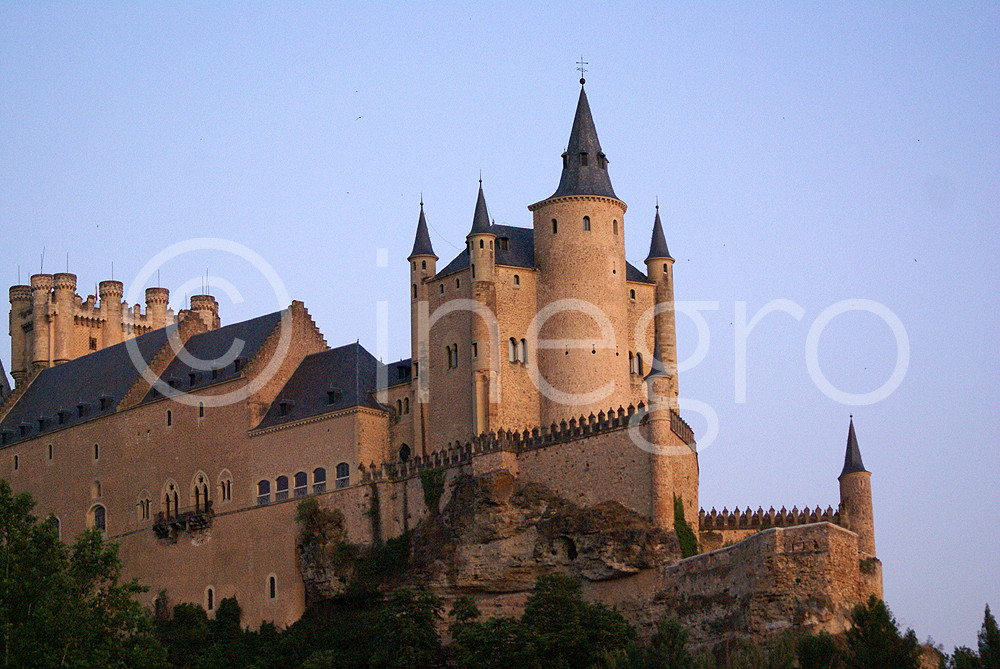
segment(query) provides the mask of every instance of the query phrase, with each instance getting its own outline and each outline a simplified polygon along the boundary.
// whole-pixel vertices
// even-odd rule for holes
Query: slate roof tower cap
[[[408,259],[418,256],[431,256],[438,259],[433,250],[424,213],[423,204],[421,200],[419,218],[413,247],[410,255]]]
[[[857,440],[853,423],[853,417],[851,417],[848,436],[844,467],[840,475],[841,477],[849,473],[867,472],[863,464],[861,455]]]
[[[652,259],[661,258],[668,258],[673,259],[670,255],[663,230],[659,212],[659,207],[657,205],[649,253],[646,259],[647,261]]]
[[[613,190],[607,168],[608,160],[601,148],[585,90],[581,83],[581,90],[570,136],[566,151],[562,154],[563,160],[563,168],[559,185],[555,193],[551,197],[578,195],[595,195],[618,199]]]
[[[491,225],[489,216],[482,187],[482,180],[480,179],[477,199],[472,226],[469,235],[482,234],[495,234]]]

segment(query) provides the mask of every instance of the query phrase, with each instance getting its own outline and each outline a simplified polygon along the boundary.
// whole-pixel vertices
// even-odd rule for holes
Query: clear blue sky
[[[205,236],[239,240],[269,260],[294,299],[303,299],[331,346],[359,339],[375,351],[377,302],[389,302],[391,359],[408,356],[407,256],[422,192],[435,249],[445,263],[457,252],[471,223],[480,169],[491,214],[500,223],[531,226],[526,206],[554,192],[579,87],[573,61],[589,60],[588,93],[617,194],[629,205],[626,223],[628,257],[641,267],[658,196],[682,300],[718,302],[718,310],[704,312],[711,338],[706,359],[680,377],[682,396],[709,404],[719,416],[719,436],[701,455],[703,507],[836,505],[849,414],[853,412],[866,466],[873,472],[878,552],[885,565],[885,597],[903,623],[947,645],[972,644],[987,600],[1000,609],[1000,501],[997,222],[1000,211],[1000,58],[1000,4],[862,4],[680,5],[573,2],[496,4],[481,9],[465,3],[336,5],[11,3],[0,4],[0,274],[8,285],[37,271],[44,246],[47,272],[64,270],[67,253],[84,295],[112,272],[127,283],[153,255],[178,240]],[[912,350],[906,376],[894,394],[869,406],[844,406],[821,393],[807,371],[805,352],[808,329],[824,309],[848,297],[875,300],[899,316]],[[872,392],[888,379],[897,358],[892,330],[872,313],[852,312],[832,320],[819,342],[819,363],[832,384],[850,393]],[[224,323],[275,310],[276,300],[265,282],[238,259],[208,252],[186,256],[162,269],[161,283],[174,289],[205,271],[235,284],[243,302],[220,297]],[[736,303],[745,302],[750,316],[774,299],[792,300],[804,309],[801,321],[779,312],[765,317],[748,338],[746,402],[734,399]],[[695,350],[695,327],[680,319],[681,357]],[[691,414],[696,433],[705,434],[706,422]],[[388,267],[377,264],[377,249],[387,249]]]

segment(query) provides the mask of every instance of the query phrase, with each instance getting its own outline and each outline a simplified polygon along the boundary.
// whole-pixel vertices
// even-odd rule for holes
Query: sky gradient
[[[1000,608],[1000,500],[997,222],[1000,215],[1000,6],[994,3],[805,5],[654,4],[578,3],[500,3],[480,9],[464,3],[392,4],[41,4],[0,4],[0,275],[9,286],[37,272],[45,249],[45,272],[76,272],[83,297],[112,273],[127,284],[155,254],[179,241],[206,236],[239,241],[268,260],[294,299],[303,300],[331,346],[359,340],[377,353],[377,304],[388,303],[387,361],[409,356],[407,263],[422,194],[439,267],[458,254],[471,223],[479,175],[495,222],[530,227],[529,206],[554,192],[579,90],[573,61],[586,58],[589,100],[617,195],[629,205],[625,225],[628,260],[642,268],[657,200],[675,265],[676,299],[701,303],[710,338],[704,360],[680,375],[681,396],[709,405],[718,417],[718,437],[700,451],[702,507],[836,506],[849,416],[853,413],[865,464],[873,474],[877,550],[884,564],[885,598],[903,624],[946,645],[974,644],[985,602]],[[894,393],[866,407],[837,402],[819,389],[807,369],[807,334],[825,308],[852,297],[873,300],[900,319],[911,349],[905,377]],[[874,391],[888,380],[898,357],[893,329],[875,314],[853,311],[832,319],[817,342],[818,364],[832,385],[852,394]],[[280,308],[268,283],[241,259],[209,251],[183,255],[160,271],[176,309],[208,267],[226,324]],[[740,304],[749,318],[777,298],[801,306],[801,319],[777,312],[763,317],[746,340],[746,401],[738,398]],[[678,316],[680,358],[692,355],[700,341],[693,321]],[[709,426],[696,414],[686,413],[698,436]],[[239,292],[222,295],[225,280]],[[0,353],[9,371],[9,344]]]

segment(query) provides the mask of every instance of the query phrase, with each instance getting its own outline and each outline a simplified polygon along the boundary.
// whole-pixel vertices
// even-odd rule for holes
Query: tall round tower
[[[30,278],[32,297],[32,335],[31,358],[31,371],[39,368],[51,366],[52,361],[50,309],[52,281],[52,276],[47,274],[36,274]]]
[[[149,327],[153,330],[165,327],[166,323],[166,313],[169,300],[169,289],[160,287],[153,287],[145,289],[146,316]]]
[[[123,309],[122,305],[123,287],[122,282],[113,280],[100,281],[98,288],[102,321],[102,349],[123,342]]]
[[[75,358],[74,343],[74,300],[77,284],[77,278],[75,274],[67,273],[58,273],[53,275],[53,294],[54,312],[52,325],[54,350],[52,355],[54,364],[63,363]]]
[[[419,390],[422,379],[428,379],[429,371],[426,364],[421,370],[420,359],[426,360],[428,355],[426,348],[427,342],[421,340],[418,329],[421,322],[419,311],[421,307],[428,308],[428,286],[426,281],[436,275],[436,262],[438,258],[433,250],[424,213],[423,202],[421,198],[419,217],[414,242],[411,253],[407,259],[410,264],[411,350],[412,377],[418,389],[415,399],[415,410],[411,412],[413,417],[413,433],[415,454],[424,454],[424,404],[427,399]]]
[[[628,330],[624,220],[626,205],[615,196],[608,173],[608,160],[600,146],[585,90],[581,90],[568,146],[562,157],[563,167],[559,186],[552,196],[529,207],[533,214],[535,264],[538,270],[537,297],[538,313],[529,340],[538,335],[527,355],[529,368],[540,392],[540,421],[545,425],[605,410],[610,406],[628,405],[630,393],[627,356],[631,335]]]
[[[30,366],[30,359],[31,355],[28,349],[28,342],[25,331],[25,327],[30,320],[29,316],[32,306],[32,298],[31,287],[26,285],[16,285],[9,288],[9,298],[11,306],[9,325],[9,332],[11,339],[11,375],[15,382],[15,387],[20,386],[26,379]]]
[[[467,237],[470,260],[470,276],[472,283],[472,298],[481,305],[487,313],[496,314],[495,259],[496,234],[491,224],[480,179],[472,227]],[[472,358],[474,402],[473,421],[473,432],[478,435],[494,429],[490,397],[491,386],[496,383],[499,370],[492,369],[491,361],[493,357],[491,347],[498,344],[491,336],[491,332],[484,318],[474,314],[471,319],[471,341],[476,348],[476,353]]]
[[[871,473],[866,470],[862,461],[852,417],[850,423],[844,467],[839,477],[841,503],[840,508],[842,519],[846,521],[846,527],[857,534],[859,552],[875,557],[874,519],[871,486]]]
[[[672,274],[674,261],[668,249],[657,204],[649,253],[645,261],[648,278],[655,283],[655,314],[654,318],[655,342],[654,360],[663,367],[663,371],[669,376],[663,396],[668,398],[670,408],[678,412],[677,356],[673,282]]]

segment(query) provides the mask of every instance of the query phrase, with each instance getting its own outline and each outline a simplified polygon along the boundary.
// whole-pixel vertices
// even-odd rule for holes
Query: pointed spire
[[[482,180],[480,177],[478,196],[473,221],[472,227],[469,234],[492,234],[493,232],[490,223],[490,219],[486,204],[482,186]]]
[[[613,190],[607,168],[607,159],[601,148],[585,90],[582,86],[568,145],[563,157],[563,169],[559,185],[552,197],[572,195],[593,195],[617,198]]]
[[[671,258],[665,238],[659,212],[659,207],[657,203],[649,253],[646,259],[647,261],[657,258]]]
[[[851,416],[844,467],[840,475],[841,477],[848,473],[867,472],[863,464],[857,440],[853,423],[853,416]]]
[[[654,346],[653,362],[650,366],[650,371],[643,380],[648,380],[657,377],[669,377],[671,376],[666,370],[661,358],[660,349],[658,346]]]
[[[417,256],[432,256],[437,260],[437,256],[434,254],[423,209],[423,202],[421,196],[420,211],[419,218],[413,248],[408,259]]]

